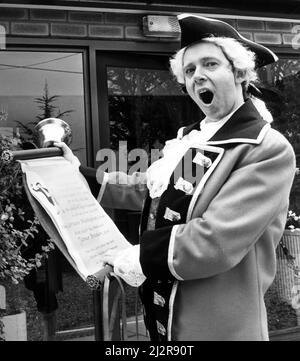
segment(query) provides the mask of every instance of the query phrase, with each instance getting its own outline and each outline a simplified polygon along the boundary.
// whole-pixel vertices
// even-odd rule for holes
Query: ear
[[[235,82],[238,84],[240,84],[245,81],[246,74],[246,70],[236,70],[235,73]]]

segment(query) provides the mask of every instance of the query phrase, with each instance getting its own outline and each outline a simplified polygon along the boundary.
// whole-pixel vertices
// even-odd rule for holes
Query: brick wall
[[[57,10],[48,10],[12,8],[0,8],[0,24],[5,27],[7,35],[12,37],[17,36],[44,37],[52,38],[105,39],[158,42],[167,41],[177,41],[177,39],[151,38],[143,36],[142,29],[142,14],[135,14],[92,12]],[[292,40],[300,29],[300,24],[295,24],[291,22],[282,22],[255,20],[223,19],[240,31],[242,35],[257,42],[271,46],[278,46],[291,47]]]
[[[166,39],[144,37],[142,31],[142,15],[117,13],[88,12],[52,10],[22,9],[4,8],[0,8],[0,24],[5,27],[7,36],[13,37],[15,36],[46,37],[50,38],[107,39],[123,40],[146,41],[150,41],[155,42],[160,41],[166,41]],[[167,39],[167,41],[176,41],[176,39]]]
[[[233,26],[245,37],[259,43],[269,46],[281,46],[286,48],[291,47],[292,43],[292,39],[294,39],[297,32],[299,32],[300,24],[290,22],[286,22],[255,20],[240,20],[242,19],[234,20],[232,19],[228,21],[227,19],[222,19],[223,21],[227,21]]]

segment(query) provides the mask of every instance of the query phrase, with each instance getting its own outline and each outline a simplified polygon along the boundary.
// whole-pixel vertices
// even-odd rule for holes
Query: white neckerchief
[[[203,144],[205,144],[230,118],[240,106],[219,121],[210,121],[207,117],[202,120],[200,124],[200,130],[192,130],[191,132],[180,139],[177,138],[167,141],[162,151],[163,153],[163,157],[152,164],[147,171],[147,186],[149,190],[150,197],[153,199],[161,196],[163,192],[167,189],[171,176],[177,165],[189,148]]]
[[[200,130],[202,134],[203,132],[203,137],[207,140],[211,138],[230,118],[236,110],[233,112],[231,112],[231,113],[220,120],[218,121],[210,121],[207,117],[203,119],[200,123]]]

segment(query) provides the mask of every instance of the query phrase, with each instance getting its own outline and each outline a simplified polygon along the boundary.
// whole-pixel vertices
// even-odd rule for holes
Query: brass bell
[[[37,140],[36,141],[38,148],[45,148],[52,147],[54,142],[63,142],[70,146],[72,139],[72,132],[69,124],[62,120],[58,118],[47,118],[40,121],[34,128],[36,135]]]

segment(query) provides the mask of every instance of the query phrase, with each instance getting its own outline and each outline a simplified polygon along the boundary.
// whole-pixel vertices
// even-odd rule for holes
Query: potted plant
[[[11,312],[22,311],[22,300],[12,300],[12,304],[8,299],[8,304],[6,308],[5,293],[5,289],[10,285],[20,283],[30,271],[41,266],[43,260],[54,247],[50,240],[43,244],[40,244],[39,252],[36,252],[32,258],[25,255],[36,240],[40,225],[31,208],[24,191],[22,179],[22,173],[20,165],[12,160],[12,150],[22,149],[22,142],[20,137],[0,135],[0,238],[0,285],[2,285],[0,292],[0,330],[0,339],[5,339],[5,335],[9,332],[5,329],[10,324],[14,324],[11,318],[7,318]],[[23,320],[24,318],[24,309],[23,311]],[[34,246],[36,250],[36,244]]]
[[[295,311],[298,326],[300,323],[300,216],[290,209],[288,212],[284,233],[277,249],[277,272],[275,282],[278,294],[282,300],[286,301]]]
[[[300,233],[300,217],[299,215],[295,215],[297,214],[291,210],[288,211],[288,213],[285,228],[285,233],[290,234],[289,232],[294,233],[296,230],[296,234],[298,234],[299,231]]]

